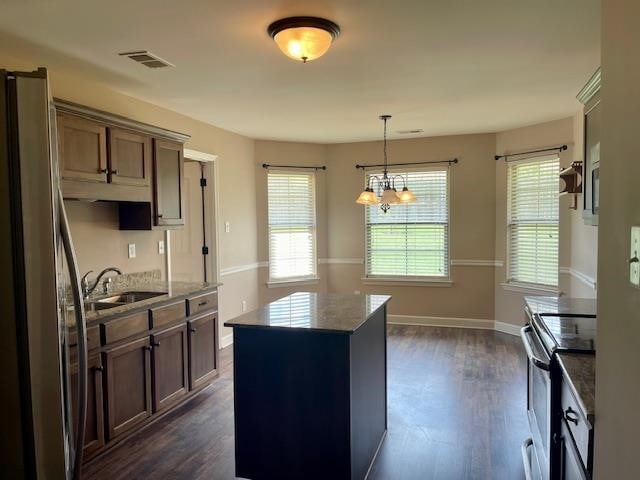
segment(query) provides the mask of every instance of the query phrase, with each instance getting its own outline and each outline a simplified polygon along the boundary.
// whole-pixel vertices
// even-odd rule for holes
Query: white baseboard
[[[519,335],[520,326],[502,322],[486,319],[481,319],[448,317],[419,316],[399,315],[390,315],[388,317],[388,324],[404,325],[433,326],[459,328],[484,329],[493,330],[512,335]]]
[[[230,333],[220,338],[219,347],[221,349],[222,349],[232,344],[233,344],[233,333]]]

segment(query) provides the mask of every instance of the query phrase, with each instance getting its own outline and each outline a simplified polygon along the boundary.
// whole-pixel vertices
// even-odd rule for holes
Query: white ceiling
[[[255,138],[328,143],[380,139],[379,113],[393,114],[389,131],[423,128],[422,136],[498,131],[573,115],[579,109],[574,96],[600,63],[599,0],[430,0],[325,0],[321,1],[269,0],[114,0],[108,1],[68,0],[3,0],[0,18],[0,42],[5,50],[16,54],[27,52],[46,67],[79,71],[118,90],[215,125]],[[265,32],[269,22],[289,15],[326,16],[340,25],[343,32],[325,56],[306,65],[285,58]],[[150,70],[116,53],[144,48],[176,65],[175,69]]]

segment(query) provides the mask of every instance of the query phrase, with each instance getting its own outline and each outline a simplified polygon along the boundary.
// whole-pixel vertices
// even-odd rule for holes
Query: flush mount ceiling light
[[[365,189],[356,200],[356,203],[369,206],[380,204],[380,207],[385,214],[389,210],[391,204],[404,204],[413,203],[416,199],[415,195],[408,189],[405,178],[401,175],[389,176],[388,171],[387,138],[387,122],[391,117],[391,115],[382,115],[378,117],[384,122],[384,141],[383,145],[384,155],[383,173],[382,177],[374,175],[369,176],[369,180]],[[395,187],[396,178],[402,180],[403,184],[402,192],[398,193]],[[373,188],[373,181],[377,181],[377,191],[381,195],[379,199]],[[356,166],[357,169],[363,166]]]
[[[274,40],[282,52],[290,58],[306,63],[323,55],[329,48],[334,40],[340,33],[340,29],[337,24],[329,20],[316,17],[301,16],[299,17],[290,17],[278,20],[269,25],[267,32]]]

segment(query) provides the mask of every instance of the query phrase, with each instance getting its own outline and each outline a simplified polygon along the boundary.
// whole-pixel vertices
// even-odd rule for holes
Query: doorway
[[[215,162],[189,158],[189,151],[185,149],[184,177],[183,182],[183,195],[185,218],[185,226],[181,229],[167,231],[167,266],[168,278],[174,281],[197,282],[216,282],[218,278],[217,270],[216,203],[215,180]]]

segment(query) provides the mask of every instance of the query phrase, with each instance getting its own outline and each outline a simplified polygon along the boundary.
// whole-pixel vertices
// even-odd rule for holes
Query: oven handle
[[[537,367],[543,370],[548,371],[550,370],[550,364],[542,360],[534,355],[531,345],[529,341],[527,333],[533,330],[530,324],[529,324],[520,329],[520,335],[527,355],[531,362]]]
[[[521,451],[524,468],[525,478],[527,480],[532,480],[533,478],[531,470],[531,463],[528,451],[532,445],[534,441],[530,438],[526,439],[521,446]]]

